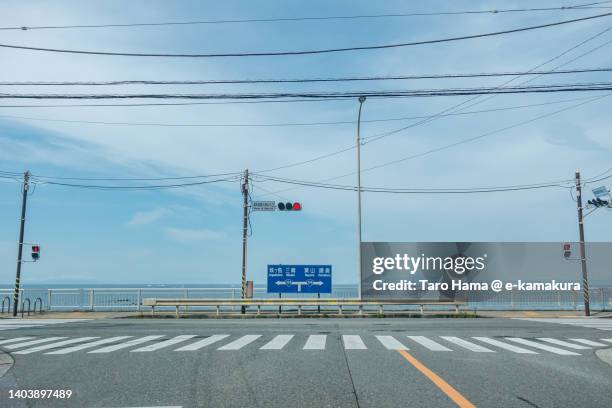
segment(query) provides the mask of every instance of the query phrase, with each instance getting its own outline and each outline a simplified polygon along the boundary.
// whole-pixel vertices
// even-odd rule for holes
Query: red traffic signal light
[[[284,202],[279,202],[277,206],[280,211],[301,211],[302,207],[301,203],[297,202],[290,202],[282,203]]]
[[[38,260],[40,257],[40,246],[38,245],[33,245],[32,248],[31,256],[34,261]]]

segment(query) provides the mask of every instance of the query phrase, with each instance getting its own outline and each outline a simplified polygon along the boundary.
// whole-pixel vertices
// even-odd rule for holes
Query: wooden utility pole
[[[580,171],[576,171],[575,176],[577,203],[580,247],[580,258],[582,270],[584,306],[585,316],[590,316],[590,310],[589,291],[587,267],[586,256],[583,213],[580,175]]]
[[[29,187],[29,182],[30,174],[28,170],[24,174],[22,193],[22,203],[20,225],[20,229],[18,251],[16,275],[14,295],[13,298],[13,317],[17,316],[19,302],[20,280],[22,260],[23,246],[24,234],[26,215],[27,199]]]
[[[242,185],[243,203],[243,232],[242,255],[242,274],[241,297],[243,301],[246,297],[246,268],[247,246],[248,231],[249,203],[249,173],[247,168],[244,175],[244,181]],[[245,312],[245,308],[244,304],[241,308],[241,313],[244,314]]]

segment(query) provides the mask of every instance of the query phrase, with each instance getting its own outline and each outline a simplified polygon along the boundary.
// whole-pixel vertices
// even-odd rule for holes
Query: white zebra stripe
[[[177,349],[174,351],[195,351],[224,339],[230,336],[227,333],[222,335],[212,335],[208,337]]]
[[[426,348],[433,351],[452,351],[452,350],[432,340],[431,340],[424,336],[406,336],[410,339],[416,342]]]
[[[343,335],[342,337],[344,345],[344,348],[348,350],[364,350],[368,348],[366,346],[359,335]]]
[[[30,336],[31,337],[19,337],[10,339],[0,340],[0,345],[9,343],[13,342],[29,340],[35,338]]]
[[[118,350],[126,348],[160,338],[165,336],[161,335],[151,335],[140,338],[135,339],[122,343],[101,348],[96,350],[90,351],[87,353],[109,353]]]
[[[520,354],[538,354],[537,352],[516,346],[502,342],[498,340],[486,337],[472,337],[475,339],[488,344],[510,351]]]
[[[106,344],[125,339],[132,337],[133,336],[117,336],[88,343],[61,349],[46,353],[44,354],[50,354],[54,355],[63,354],[67,354],[84,349],[91,348],[101,345]]]
[[[590,347],[588,347],[571,343],[565,341],[552,338],[538,338],[538,340],[565,347],[567,348],[579,350],[590,349]]]
[[[378,335],[374,337],[376,337],[386,349],[391,350],[409,350],[408,348],[396,339],[394,337],[385,335]]]
[[[303,348],[305,350],[324,350],[326,345],[326,343],[327,335],[310,335],[307,340]]]
[[[580,354],[569,351],[555,347],[550,346],[539,343],[532,341],[520,338],[505,338],[508,340],[535,348],[551,352],[552,353],[560,355],[580,355]]]
[[[464,348],[474,352],[487,352],[491,353],[496,352],[487,348],[453,336],[439,336],[443,339]]]
[[[158,350],[162,348],[166,347],[188,340],[196,336],[194,335],[180,335],[173,338],[146,346],[129,351],[132,352],[149,352]]]
[[[590,346],[599,347],[603,347],[607,346],[606,344],[589,340],[585,339],[576,338],[572,338],[569,340]]]
[[[66,339],[66,337],[48,337],[50,338],[46,338],[34,340],[16,344],[11,344],[3,347],[10,350],[14,349],[42,343],[47,342],[55,341],[57,340]]]
[[[65,345],[77,343],[95,339],[100,337],[82,337],[80,338],[70,339],[61,341],[54,343],[46,344],[26,349],[24,349],[14,352],[14,354],[29,354],[40,351],[60,347]]]
[[[251,343],[258,339],[262,335],[245,335],[232,342],[229,343],[217,349],[218,350],[226,351],[227,350],[238,350]]]
[[[283,348],[294,336],[295,335],[278,335],[259,349],[264,350],[279,350]]]

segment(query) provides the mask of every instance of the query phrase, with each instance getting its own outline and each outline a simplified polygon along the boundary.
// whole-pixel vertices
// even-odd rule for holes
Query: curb
[[[14,361],[11,355],[2,351],[0,351],[0,378],[1,378],[13,367],[14,363]]]

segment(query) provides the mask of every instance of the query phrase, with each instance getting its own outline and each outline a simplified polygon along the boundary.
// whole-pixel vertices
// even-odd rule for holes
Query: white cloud
[[[206,229],[191,229],[183,228],[167,227],[163,229],[167,237],[174,240],[179,242],[184,243],[195,241],[199,241],[216,240],[221,239],[225,237],[224,233],[212,230]]]
[[[158,220],[172,212],[170,209],[161,207],[163,208],[156,208],[148,211],[136,212],[132,217],[127,223],[126,225],[130,227],[138,227],[146,225],[153,223]]]

